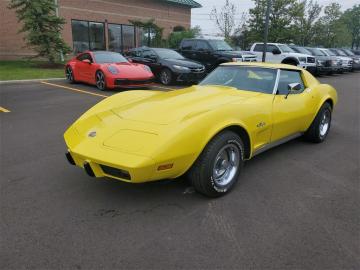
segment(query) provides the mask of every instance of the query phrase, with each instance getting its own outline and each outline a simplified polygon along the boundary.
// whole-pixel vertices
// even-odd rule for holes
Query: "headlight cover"
[[[143,67],[146,71],[151,72],[152,72],[150,68],[151,67],[146,66],[148,65],[143,65]]]
[[[119,74],[119,70],[114,66],[108,66],[107,68],[109,72],[115,75],[115,74]]]
[[[177,65],[173,65],[173,69],[174,68],[180,71],[189,71],[191,70],[187,67]]]

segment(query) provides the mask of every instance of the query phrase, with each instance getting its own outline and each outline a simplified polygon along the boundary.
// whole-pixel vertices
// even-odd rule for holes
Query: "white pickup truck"
[[[305,54],[297,53],[285,44],[277,43],[268,43],[267,45],[266,62],[288,64],[298,66],[306,69],[312,73],[316,72],[316,61],[314,56],[309,55]],[[262,61],[262,57],[264,45],[264,43],[254,43],[249,51],[257,56],[257,61]]]

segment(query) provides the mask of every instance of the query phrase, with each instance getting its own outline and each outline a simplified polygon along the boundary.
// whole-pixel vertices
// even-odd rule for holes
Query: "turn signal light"
[[[160,170],[164,170],[171,169],[173,167],[173,163],[169,164],[164,164],[159,166],[157,170],[160,171]]]

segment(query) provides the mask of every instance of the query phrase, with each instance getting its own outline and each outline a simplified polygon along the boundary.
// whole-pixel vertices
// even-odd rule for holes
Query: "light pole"
[[[268,39],[269,22],[269,18],[271,6],[271,0],[267,0],[266,16],[265,23],[264,40],[263,53],[262,58],[262,62],[265,62],[266,58],[267,45]]]

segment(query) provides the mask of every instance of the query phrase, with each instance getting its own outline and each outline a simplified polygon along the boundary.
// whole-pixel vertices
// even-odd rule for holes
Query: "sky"
[[[206,35],[214,35],[218,33],[218,31],[214,21],[211,20],[209,15],[215,5],[219,9],[224,5],[226,0],[194,0],[199,3],[204,7],[192,9],[192,27],[199,25],[202,29],[202,33]],[[253,0],[229,0],[236,5],[237,11],[236,18],[240,20],[242,12],[248,12],[249,9],[253,7]],[[320,5],[324,6],[332,2],[339,2],[342,6],[343,9],[347,9],[351,7],[356,4],[360,4],[360,0],[316,0]]]

